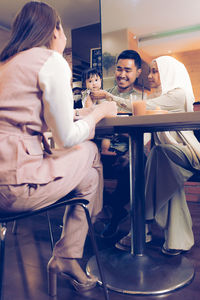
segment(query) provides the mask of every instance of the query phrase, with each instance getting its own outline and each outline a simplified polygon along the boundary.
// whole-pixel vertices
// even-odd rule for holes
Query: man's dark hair
[[[118,57],[117,59],[117,63],[120,59],[131,59],[135,61],[135,65],[137,68],[138,69],[142,68],[141,67],[141,63],[142,63],[140,55],[138,54],[139,53],[133,50],[126,50],[122,52],[121,52]]]

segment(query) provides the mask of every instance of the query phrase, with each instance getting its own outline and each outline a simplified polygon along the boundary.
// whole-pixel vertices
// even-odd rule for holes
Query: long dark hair
[[[42,2],[31,1],[24,5],[20,12],[17,15],[13,23],[12,28],[11,36],[9,41],[3,50],[0,55],[0,61],[4,61],[16,54],[16,53],[35,47],[45,46],[49,48],[50,47],[50,43],[53,37],[53,32],[55,28],[60,29],[60,18],[54,8]]]

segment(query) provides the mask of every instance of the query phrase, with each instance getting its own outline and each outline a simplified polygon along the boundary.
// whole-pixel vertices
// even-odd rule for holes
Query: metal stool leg
[[[12,233],[15,234],[17,233],[17,222],[16,219],[13,223],[12,229]]]
[[[51,249],[53,252],[54,245],[54,241],[52,229],[50,218],[48,211],[46,211],[46,214],[48,222],[48,227],[50,238],[51,245]]]
[[[105,299],[108,300],[109,300],[108,290],[106,284],[105,277],[100,263],[99,254],[96,243],[95,239],[93,226],[91,220],[89,212],[87,208],[84,204],[80,205],[83,207],[86,215],[87,220],[92,243],[95,254],[96,259],[99,272],[102,283],[103,288],[104,292]]]
[[[0,300],[4,299],[3,298],[3,281],[4,269],[4,265],[5,249],[5,240],[7,229],[6,223],[2,223],[1,225],[0,223],[0,243],[1,241],[0,250]]]

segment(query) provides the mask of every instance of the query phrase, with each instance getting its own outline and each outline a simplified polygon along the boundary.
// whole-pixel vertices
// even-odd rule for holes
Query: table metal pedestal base
[[[156,253],[147,251],[145,255],[141,256],[134,256],[128,253],[112,248],[100,252],[100,260],[104,270],[106,282],[109,289],[122,293],[143,295],[160,294],[169,292],[179,288],[191,282],[194,276],[194,269],[189,260],[182,255],[174,256],[166,256],[156,251]],[[101,284],[95,259],[93,256],[87,264],[87,272],[98,277]]]

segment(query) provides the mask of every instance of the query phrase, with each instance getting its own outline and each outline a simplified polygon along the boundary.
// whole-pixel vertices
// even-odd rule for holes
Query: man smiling
[[[135,87],[137,83],[137,79],[141,73],[141,57],[136,51],[132,50],[126,50],[121,52],[117,59],[115,74],[115,80],[117,85],[107,91],[103,90],[92,92],[91,95],[92,99],[101,99],[103,98],[108,100],[112,100],[116,102],[118,106],[118,111],[132,112],[131,102],[130,99],[130,95],[134,96],[138,98],[142,98],[142,92]]]

